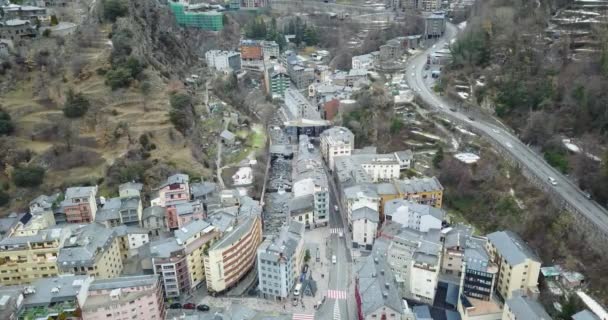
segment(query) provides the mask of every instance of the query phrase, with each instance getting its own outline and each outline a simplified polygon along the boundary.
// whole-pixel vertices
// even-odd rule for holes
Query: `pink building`
[[[82,320],[103,320],[107,319],[120,320],[143,319],[154,319],[161,320],[165,318],[165,313],[164,298],[159,276],[157,275],[141,275],[137,276],[128,276],[116,278],[99,280],[95,280],[89,287],[87,298],[82,308]]]
[[[174,230],[180,228],[188,223],[193,220],[198,219],[205,219],[205,214],[203,204],[199,199],[194,201],[179,203],[166,207],[166,218],[167,226],[170,230]]]
[[[69,223],[89,223],[94,221],[97,210],[96,195],[98,190],[98,186],[93,186],[89,187],[75,187],[67,188],[65,194],[65,198],[61,203],[62,208],[66,216],[66,221]]]
[[[176,174],[167,178],[166,182],[161,185],[157,190],[158,196],[150,201],[152,206],[157,205],[163,207],[165,207],[179,203],[185,202],[190,200],[189,176],[185,174]]]

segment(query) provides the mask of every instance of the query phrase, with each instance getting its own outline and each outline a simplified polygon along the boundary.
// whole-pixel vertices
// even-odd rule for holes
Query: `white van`
[[[332,255],[332,263],[335,264],[336,264],[337,260],[336,256],[334,255]]]
[[[296,284],[293,294],[293,296],[297,297],[298,296],[299,296],[301,291],[302,285],[303,284],[300,283]]]
[[[548,177],[548,181],[552,184],[550,185],[556,186],[558,184],[556,180],[552,177]]]

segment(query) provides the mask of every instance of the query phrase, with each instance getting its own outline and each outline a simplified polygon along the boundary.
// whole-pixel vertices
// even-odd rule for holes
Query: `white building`
[[[384,206],[384,213],[386,220],[393,221],[402,225],[405,227],[419,231],[426,232],[432,229],[441,229],[443,221],[445,217],[445,212],[441,209],[426,205],[420,204],[407,200],[399,199],[395,199],[386,202]]]
[[[289,210],[292,221],[297,221],[304,224],[306,227],[311,228],[314,224],[314,194],[308,194],[301,196],[292,198],[289,202]]]
[[[431,230],[428,232],[421,232],[409,228],[405,228],[398,224],[388,222],[382,230],[382,234],[392,239],[388,248],[388,261],[397,278],[397,281],[400,285],[402,296],[422,302],[432,304],[436,290],[440,268],[441,254],[442,247],[440,239],[440,234],[439,230]]]
[[[205,53],[205,56],[208,67],[209,67],[221,72],[228,72],[239,71],[241,68],[241,58],[240,53],[232,51],[210,50]]]
[[[296,286],[304,258],[304,224],[292,220],[290,223],[283,226],[277,236],[273,238],[267,239],[261,244],[257,250],[257,265],[259,281],[258,288],[265,298],[284,299],[288,297],[291,291]]]
[[[236,186],[247,185],[251,185],[253,182],[253,177],[252,168],[250,167],[240,167],[237,171],[232,177],[233,181],[233,184]]]
[[[371,52],[373,53],[365,54],[366,55],[353,56],[351,61],[352,63],[352,69],[358,70],[361,69],[368,69],[368,70],[373,68],[378,52]]]
[[[354,135],[350,130],[344,127],[334,127],[324,131],[320,136],[321,142],[321,153],[330,170],[334,170],[334,158],[340,156],[350,156],[355,144]]]
[[[343,189],[344,194],[342,198],[343,204],[347,211],[347,220],[350,228],[352,229],[353,211],[360,208],[367,207],[372,209],[378,212],[379,209],[380,199],[373,185],[361,184],[363,185],[357,185]]]
[[[280,54],[280,48],[278,44],[274,41],[261,41],[262,52],[264,61],[267,62],[271,60],[276,60],[279,58]]]
[[[353,228],[352,237],[353,235],[352,244],[353,248],[357,248],[361,247],[371,251],[375,238],[376,238],[379,221],[379,214],[377,210],[367,207],[360,207],[352,211],[352,220]]]

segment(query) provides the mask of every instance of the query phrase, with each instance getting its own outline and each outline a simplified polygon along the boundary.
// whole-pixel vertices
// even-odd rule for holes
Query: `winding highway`
[[[439,49],[456,37],[458,31],[456,27],[448,22],[445,35],[431,48],[409,60],[406,71],[406,78],[409,86],[414,90],[421,100],[434,110],[452,120],[466,124],[477,132],[492,140],[498,144],[524,167],[537,176],[539,180],[544,182],[547,189],[552,190],[562,198],[569,208],[578,211],[594,227],[602,239],[608,239],[608,211],[592,200],[588,199],[585,195],[576,185],[550,165],[540,156],[524,144],[504,127],[499,125],[495,119],[484,119],[467,113],[434,92],[430,86],[430,74],[425,80],[424,75],[428,71],[424,70],[428,55]],[[550,183],[550,177],[555,179],[555,183]]]

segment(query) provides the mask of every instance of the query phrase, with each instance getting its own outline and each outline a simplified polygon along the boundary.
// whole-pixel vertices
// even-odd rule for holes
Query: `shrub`
[[[15,168],[12,176],[13,182],[16,186],[21,187],[34,187],[38,186],[43,182],[45,171],[42,167],[36,166],[26,166],[24,167],[19,167]]]
[[[192,103],[192,97],[189,95],[185,93],[177,93],[170,96],[170,104],[172,108],[183,110],[190,106]]]
[[[49,29],[45,29],[42,34],[45,37],[50,37],[51,35],[51,30]]]
[[[57,17],[56,15],[52,15],[50,20],[50,24],[51,26],[55,26],[58,25],[59,22]]]
[[[110,86],[113,90],[124,87],[128,87],[130,83],[133,79],[130,70],[126,68],[122,67],[118,67],[107,72],[106,77],[106,84]]]
[[[4,206],[4,205],[8,204],[8,203],[10,199],[8,194],[3,191],[0,191],[0,206]]]
[[[128,8],[125,3],[121,0],[104,0],[104,8],[103,15],[104,13],[104,18],[112,22],[115,22],[117,18],[125,16],[128,12]]]
[[[75,118],[82,117],[88,110],[90,103],[86,97],[81,93],[76,93],[70,89],[67,93],[67,98],[63,110],[65,116],[69,118]]]

